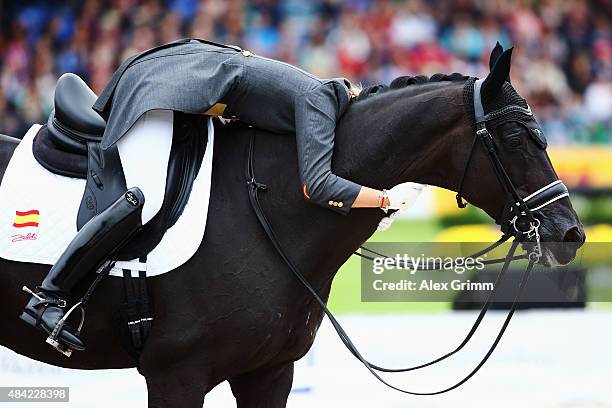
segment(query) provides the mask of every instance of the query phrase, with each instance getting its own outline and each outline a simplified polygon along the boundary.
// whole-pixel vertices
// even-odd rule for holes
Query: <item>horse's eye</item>
[[[513,127],[506,128],[504,134],[504,142],[508,147],[513,148],[517,148],[521,146],[521,141],[522,135],[521,130],[515,126],[511,126]]]

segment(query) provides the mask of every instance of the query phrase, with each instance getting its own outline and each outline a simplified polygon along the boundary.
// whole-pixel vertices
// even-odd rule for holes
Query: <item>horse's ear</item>
[[[483,83],[482,90],[483,95],[492,96],[496,95],[501,89],[504,82],[509,80],[509,76],[511,64],[512,47],[501,54],[495,63],[491,71]]]
[[[495,46],[491,53],[489,63],[490,71],[493,71],[495,64],[503,52],[503,48],[499,42],[500,41],[498,41]]]

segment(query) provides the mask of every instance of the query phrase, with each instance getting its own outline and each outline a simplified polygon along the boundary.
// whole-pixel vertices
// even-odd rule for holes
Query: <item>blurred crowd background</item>
[[[0,133],[21,136],[32,122],[43,122],[52,108],[53,91],[57,78],[65,72],[73,72],[83,77],[98,94],[121,61],[133,54],[162,43],[189,36],[240,45],[255,53],[290,62],[323,77],[344,76],[363,84],[388,83],[396,76],[456,72],[479,76],[486,76],[489,52],[497,40],[505,47],[514,45],[512,81],[537,114],[551,142],[558,144],[612,143],[612,2],[608,0],[541,0],[436,0],[430,1],[354,0],[155,0],[0,1]]]

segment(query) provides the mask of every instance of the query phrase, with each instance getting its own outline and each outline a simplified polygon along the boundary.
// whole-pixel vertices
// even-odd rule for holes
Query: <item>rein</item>
[[[467,204],[462,197],[462,186],[478,140],[482,142],[492,162],[497,178],[506,191],[508,198],[507,203],[501,216],[496,222],[502,226],[503,236],[490,246],[471,256],[478,257],[490,252],[513,237],[510,250],[504,258],[483,261],[486,265],[504,263],[494,285],[474,324],[462,342],[455,349],[444,355],[429,362],[408,368],[395,369],[381,367],[370,362],[361,354],[339,322],[328,308],[325,302],[283,250],[271,224],[263,211],[259,197],[259,193],[266,190],[267,186],[256,181],[254,170],[254,157],[255,129],[250,139],[246,172],[250,202],[261,225],[273,246],[294,275],[317,302],[330,321],[344,345],[368,370],[375,378],[388,387],[403,393],[413,395],[437,395],[456,389],[475,375],[493,353],[508,326],[534,266],[542,255],[539,231],[540,221],[532,213],[568,195],[566,186],[558,179],[523,199],[513,184],[499,159],[491,136],[486,127],[487,121],[510,112],[517,111],[532,116],[531,110],[512,105],[485,115],[481,99],[480,90],[483,80],[477,80],[474,84],[474,103],[476,126],[476,132],[465,168],[458,188],[457,203],[460,208],[464,208]],[[435,392],[415,392],[402,389],[391,384],[381,377],[380,372],[395,373],[412,371],[427,367],[446,359],[461,350],[473,336],[488,311],[493,297],[511,262],[519,259],[529,259],[528,265],[522,275],[518,291],[504,322],[498,334],[487,352],[478,365],[464,378],[452,386]],[[522,239],[534,242],[534,246],[528,254],[515,256],[516,250]],[[388,258],[361,245],[360,248],[373,254]],[[370,260],[375,258],[355,251],[358,256]],[[434,270],[437,268],[426,265],[417,270]]]

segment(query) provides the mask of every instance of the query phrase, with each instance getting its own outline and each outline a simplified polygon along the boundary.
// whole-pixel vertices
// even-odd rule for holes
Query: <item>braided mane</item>
[[[404,88],[408,86],[418,85],[441,82],[464,82],[471,77],[458,73],[446,74],[438,73],[429,77],[424,75],[410,76],[401,76],[396,78],[388,85],[381,84],[368,86],[363,88],[358,96],[353,100],[357,102],[379,94],[392,90]]]

